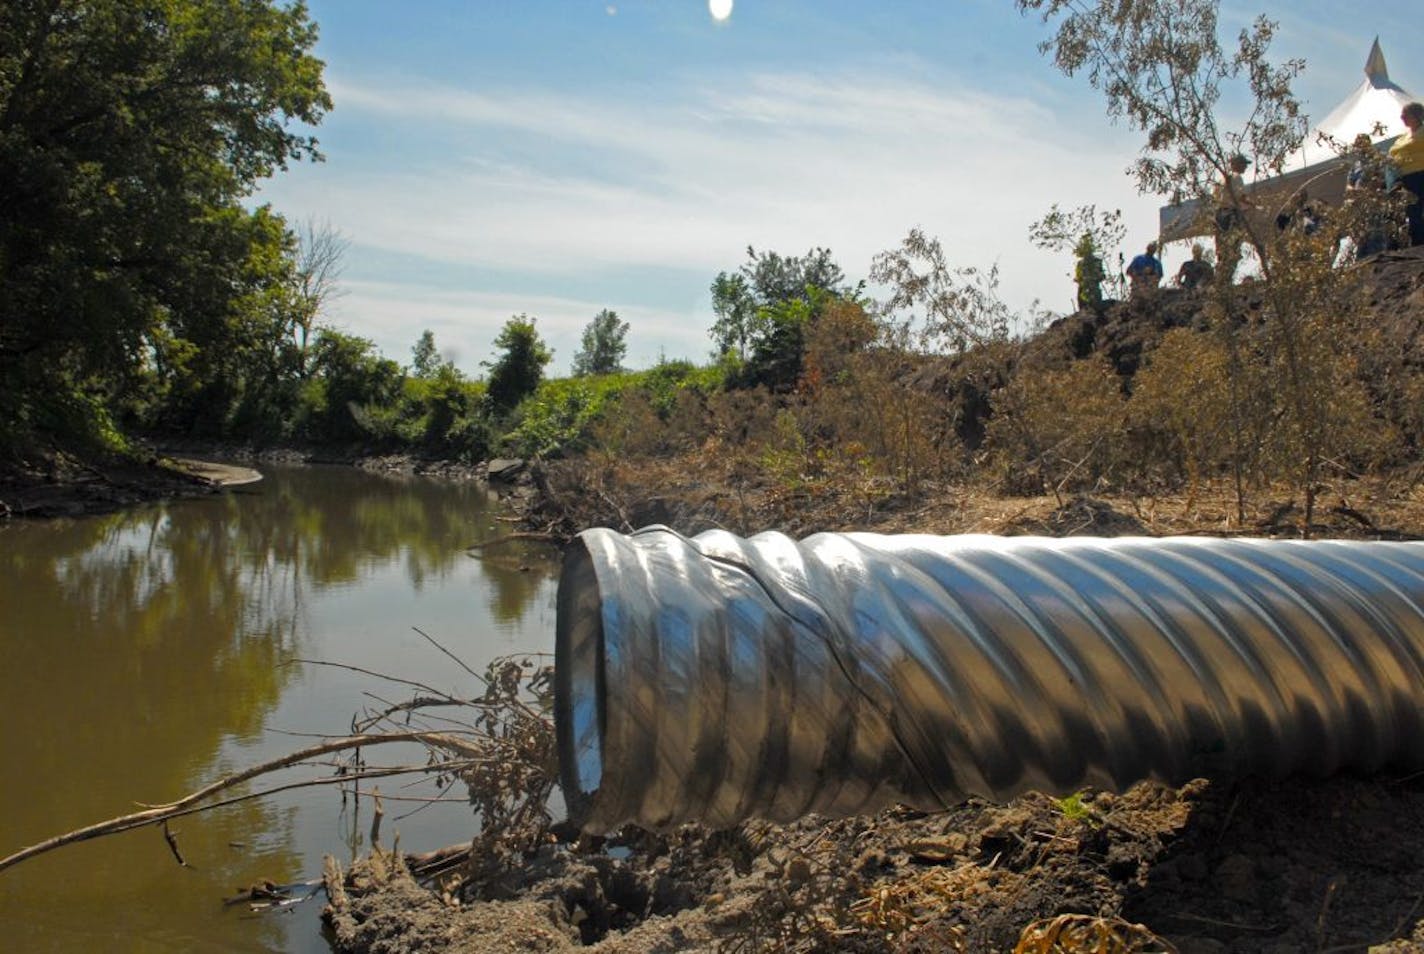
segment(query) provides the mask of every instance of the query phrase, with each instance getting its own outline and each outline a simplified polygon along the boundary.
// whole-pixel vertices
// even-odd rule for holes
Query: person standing
[[[1424,103],[1410,102],[1402,108],[1401,119],[1407,130],[1390,146],[1389,155],[1394,165],[1399,184],[1410,193],[1410,202],[1406,209],[1409,242],[1411,246],[1424,245],[1424,127]]]
[[[1179,286],[1186,290],[1196,289],[1210,283],[1214,278],[1214,269],[1211,263],[1205,259],[1203,246],[1199,243],[1192,245],[1192,254],[1191,258],[1183,262],[1175,278]]]
[[[1240,248],[1244,230],[1245,186],[1243,176],[1251,162],[1243,155],[1238,153],[1230,158],[1228,165],[1229,170],[1218,185],[1214,196],[1216,209],[1214,216],[1216,254],[1218,275],[1225,284],[1230,285],[1234,279],[1234,274],[1241,257]]]
[[[1163,263],[1156,256],[1157,242],[1149,242],[1144,253],[1134,257],[1127,267],[1126,273],[1130,282],[1130,297],[1134,299],[1151,298],[1155,293],[1164,275]]]
[[[1077,305],[1080,310],[1100,311],[1103,305],[1101,285],[1105,277],[1103,263],[1098,255],[1091,234],[1084,234],[1080,239],[1075,249],[1077,260],[1074,277],[1077,287]]]

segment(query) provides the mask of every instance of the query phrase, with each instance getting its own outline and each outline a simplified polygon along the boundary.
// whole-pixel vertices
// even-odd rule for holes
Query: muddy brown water
[[[0,525],[0,856],[76,827],[179,797],[225,773],[311,744],[302,734],[345,735],[357,710],[409,698],[412,690],[350,671],[292,660],[326,660],[418,681],[459,696],[477,694],[472,678],[415,632],[425,631],[477,671],[499,654],[552,650],[556,565],[550,552],[507,544],[476,560],[466,548],[504,534],[500,506],[477,484],[374,475],[349,468],[263,467],[265,481],[211,498],[156,505],[103,516]],[[180,820],[172,825],[189,868],[178,867],[159,830],[146,829],[71,846],[0,872],[0,950],[29,952],[329,951],[318,924],[322,896],[281,913],[258,915],[222,900],[254,882],[290,883],[319,876],[325,853],[344,861],[369,848],[370,805],[318,787]],[[398,831],[402,850],[424,851],[469,838],[473,819],[464,802],[427,803],[439,790],[386,782],[383,843]],[[418,752],[368,754],[371,763],[425,760]],[[310,769],[272,780],[276,783],[323,774]]]

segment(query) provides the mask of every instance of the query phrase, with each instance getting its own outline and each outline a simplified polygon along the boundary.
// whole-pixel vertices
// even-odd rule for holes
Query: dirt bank
[[[0,462],[0,517],[53,518],[110,512],[143,503],[207,495],[260,480],[263,464],[336,463],[384,473],[409,473],[452,479],[485,479],[485,466],[442,460],[428,460],[405,455],[371,455],[291,448],[258,451],[240,446],[203,444],[167,446],[136,457],[80,457],[57,451],[34,454],[21,461]]]
[[[346,951],[716,951],[1010,951],[1030,924],[1071,912],[1097,916],[1124,941],[1156,937],[1183,952],[1424,951],[1419,915],[1424,889],[1424,788],[1414,779],[1341,779],[1224,785],[1195,782],[1178,790],[1145,783],[1120,796],[1087,792],[1067,799],[1034,794],[1002,806],[973,801],[956,810],[930,815],[900,811],[837,821],[809,818],[790,826],[750,826],[718,834],[690,828],[662,838],[632,832],[602,845],[552,844],[536,852],[498,898],[455,903],[451,891],[424,888],[390,865],[363,865],[347,893],[336,896],[330,913],[339,949]],[[1168,950],[1160,941],[1142,946],[1025,948],[1029,950]]]
[[[102,458],[81,461],[66,454],[55,453],[0,466],[0,517],[62,517],[108,512],[155,500],[199,496],[219,491],[231,473],[189,466],[155,455],[146,459]]]

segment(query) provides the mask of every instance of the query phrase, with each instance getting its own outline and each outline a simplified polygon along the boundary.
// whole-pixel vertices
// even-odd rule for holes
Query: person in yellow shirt
[[[1407,211],[1409,245],[1424,245],[1424,103],[1410,102],[1402,108],[1401,120],[1408,130],[1390,146],[1389,155],[1398,176],[1398,183],[1412,195]]]

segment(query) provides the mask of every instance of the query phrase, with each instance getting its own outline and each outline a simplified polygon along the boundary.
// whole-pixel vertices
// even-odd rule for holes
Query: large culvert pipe
[[[654,829],[692,820],[723,828],[753,816],[786,821],[811,811],[844,816],[900,803],[926,808],[952,806],[971,793],[1001,799],[1032,789],[1066,793],[1088,785],[1117,790],[1145,777],[1177,782],[1200,775],[1309,773],[1424,766],[1424,544],[1176,538],[1069,539],[818,534],[798,543],[775,532],[744,539],[719,531],[688,538],[654,526],[629,536],[599,529],[583,533],[567,552],[557,598],[556,719],[563,785],[572,815],[589,831],[607,831],[629,821]]]

